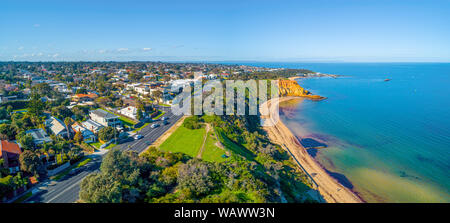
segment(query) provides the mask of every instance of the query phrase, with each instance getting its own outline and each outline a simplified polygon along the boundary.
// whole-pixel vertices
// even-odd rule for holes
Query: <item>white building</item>
[[[137,112],[137,108],[133,106],[130,106],[123,108],[118,111],[121,114],[125,116],[129,117],[133,119],[138,119],[136,118]]]
[[[92,120],[104,126],[108,126],[112,127],[121,126],[121,122],[119,119],[119,117],[113,114],[101,109],[95,109],[97,110],[90,111],[89,117],[90,116]]]
[[[82,126],[91,131],[95,133],[96,133],[101,129],[104,127],[104,126],[90,119],[86,121],[81,123]]]

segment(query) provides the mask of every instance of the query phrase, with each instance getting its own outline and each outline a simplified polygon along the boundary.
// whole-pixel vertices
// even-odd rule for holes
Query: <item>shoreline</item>
[[[297,163],[304,172],[313,179],[314,183],[317,185],[317,189],[320,194],[327,203],[361,203],[365,202],[352,191],[338,182],[330,175],[326,171],[313,157],[311,157],[304,147],[300,143],[297,138],[280,119],[272,126],[263,126],[262,128],[266,131],[271,142],[278,144],[288,150],[288,151],[298,163]],[[282,97],[275,101],[272,99],[266,102],[260,106],[260,114],[268,114],[268,117],[262,115],[260,116],[261,120],[267,120],[273,123],[274,119],[275,109],[278,108],[278,104],[284,101],[290,100],[301,97],[288,96],[290,97]]]

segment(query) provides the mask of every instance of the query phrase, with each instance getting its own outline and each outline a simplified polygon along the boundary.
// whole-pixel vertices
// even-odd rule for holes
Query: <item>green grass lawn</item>
[[[93,159],[89,158],[85,157],[85,158],[69,167],[57,175],[53,177],[50,178],[53,180],[58,180],[62,178],[67,175],[70,171],[71,170],[75,168],[78,168],[85,165]]]
[[[204,150],[202,154],[202,159],[206,161],[215,162],[219,162],[227,160],[228,159],[221,156],[225,154],[225,151],[222,149],[216,146],[215,144],[217,141],[213,132],[211,131],[210,131],[206,140]]]
[[[171,136],[160,145],[160,149],[163,151],[182,152],[191,156],[196,157],[200,148],[202,145],[205,132],[205,128],[197,129],[193,130],[185,128],[184,126],[180,126],[175,132],[173,132]]]
[[[216,130],[217,135],[223,146],[227,149],[231,150],[233,154],[238,154],[244,157],[248,160],[254,160],[255,156],[253,153],[246,148],[242,146],[237,144],[230,139],[223,133],[221,128],[214,128],[215,132]]]
[[[32,192],[30,192],[32,191],[28,192],[13,202],[14,203],[21,203],[27,199],[32,196]]]
[[[89,143],[89,145],[93,146],[98,149],[99,149],[102,144],[103,143],[97,142],[93,142],[95,143]]]
[[[164,111],[159,110],[160,114],[157,116],[152,119],[157,119],[163,116],[165,113]]]
[[[100,146],[103,145],[101,142],[96,142],[94,143],[89,143],[89,145],[93,146],[98,149],[100,149]],[[117,144],[112,143],[110,144],[106,147],[103,149],[109,149],[117,145]]]
[[[112,143],[110,144],[106,147],[103,149],[110,149],[116,146],[118,144]]]
[[[145,124],[138,128],[134,130],[133,131],[133,132],[137,132],[141,130],[145,127],[151,123],[145,123]]]

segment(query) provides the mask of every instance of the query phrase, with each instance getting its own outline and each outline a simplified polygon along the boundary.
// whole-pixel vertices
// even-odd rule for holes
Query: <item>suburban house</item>
[[[150,93],[150,89],[149,86],[145,85],[137,85],[139,86],[135,86],[134,89],[137,93],[144,95],[146,95]]]
[[[28,130],[24,133],[29,134],[33,137],[33,139],[35,144],[41,144],[49,142],[52,142],[52,140],[47,134],[44,130],[39,128],[40,129],[34,129]]]
[[[48,128],[52,131],[52,133],[58,136],[65,137],[67,136],[67,130],[65,124],[60,120],[52,116],[48,119],[46,120],[46,124]]]
[[[129,106],[124,108],[123,108],[118,111],[118,113],[119,113],[125,116],[129,117],[133,119],[137,119],[136,114],[137,116],[137,108],[133,106]]]
[[[72,129],[76,132],[81,132],[81,133],[83,137],[83,141],[87,143],[95,142],[96,141],[96,137],[94,133],[88,129],[81,125],[77,123],[76,122],[73,126],[72,124]]]
[[[0,147],[0,159],[3,159],[3,167],[9,169],[10,173],[15,173],[19,171],[20,169],[19,157],[22,152],[18,144],[14,143],[15,142],[10,142],[7,140],[1,140]]]
[[[73,96],[73,100],[79,102],[93,101],[94,100],[98,97],[98,95],[94,93],[91,93],[87,94],[76,94]]]
[[[120,122],[119,117],[113,114],[101,109],[95,109],[97,110],[90,111],[90,113],[89,115],[92,120],[104,126],[116,127],[121,125],[121,120]]]
[[[82,126],[91,131],[95,133],[96,133],[101,129],[104,127],[104,126],[99,123],[97,123],[97,122],[90,119],[89,120],[82,122],[81,125]]]

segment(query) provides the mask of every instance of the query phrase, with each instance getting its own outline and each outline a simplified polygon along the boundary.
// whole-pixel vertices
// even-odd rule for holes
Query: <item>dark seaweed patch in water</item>
[[[405,178],[410,178],[419,180],[420,179],[419,177],[407,174],[405,171],[400,171],[400,177]]]
[[[310,156],[311,155],[314,159],[316,157],[318,150],[313,148],[308,149],[306,150]]]
[[[334,178],[341,184],[346,187],[350,189],[353,189],[354,186],[353,185],[349,179],[344,175],[336,172],[332,172],[324,168],[327,173]]]
[[[312,138],[304,138],[300,140],[300,143],[304,146],[302,147],[308,148],[325,147],[327,147],[327,145],[316,140]]]

